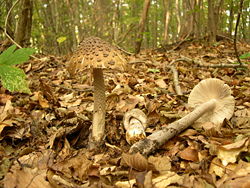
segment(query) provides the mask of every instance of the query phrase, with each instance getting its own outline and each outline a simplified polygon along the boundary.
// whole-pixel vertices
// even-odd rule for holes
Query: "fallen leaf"
[[[133,154],[129,154],[123,153],[122,156],[122,158],[128,166],[139,171],[144,171],[148,169],[148,162],[146,158],[139,153]]]
[[[188,147],[183,150],[179,152],[180,157],[185,160],[196,162],[199,161],[198,156],[198,152],[197,150],[192,148],[193,147]]]
[[[219,159],[221,159],[223,165],[226,166],[229,164],[227,163],[232,163],[236,162],[238,156],[241,152],[248,151],[249,139],[250,138],[245,138],[243,139],[238,141],[234,143],[221,146],[218,148],[218,152],[217,155]]]

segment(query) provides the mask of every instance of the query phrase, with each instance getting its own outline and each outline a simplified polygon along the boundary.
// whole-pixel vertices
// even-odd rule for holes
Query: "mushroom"
[[[70,60],[70,65],[69,63],[68,70],[71,75],[75,73],[76,69],[80,69],[86,66],[93,69],[93,75],[94,81],[93,79],[94,91],[94,107],[92,129],[92,135],[90,138],[90,143],[100,144],[104,137],[105,125],[106,104],[105,87],[103,75],[103,69],[115,69],[124,70],[126,62],[119,50],[114,46],[108,43],[97,37],[89,37],[82,41],[74,53]]]
[[[210,79],[203,80],[197,85],[194,87],[189,96],[188,101],[188,105],[192,108],[196,108],[201,105],[208,102],[211,103],[211,107],[210,105],[211,110],[206,111],[204,115],[201,116],[198,120],[198,121],[205,122],[212,122],[219,125],[223,122],[225,118],[229,119],[233,116],[235,103],[233,96],[231,96],[231,91],[230,87],[220,80],[215,78],[208,78]]]
[[[143,111],[139,109],[133,109],[125,113],[123,120],[124,127],[126,130],[126,139],[129,144],[133,144],[138,141],[144,139],[146,136],[145,131],[147,124],[147,118]]]
[[[144,155],[147,155],[158,148],[170,139],[193,124],[199,117],[201,121],[210,121],[216,124],[221,124],[225,118],[231,118],[233,114],[234,110],[235,102],[233,96],[231,96],[231,91],[228,85],[224,84],[224,82],[218,79],[211,78],[202,81],[197,85],[194,88],[191,92],[188,101],[189,105],[195,109],[193,111],[184,117],[157,131],[153,133],[146,138],[134,144],[130,149],[130,153],[135,153],[139,152]]]

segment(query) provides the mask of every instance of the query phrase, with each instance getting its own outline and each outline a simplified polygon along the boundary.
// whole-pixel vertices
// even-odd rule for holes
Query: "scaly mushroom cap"
[[[203,80],[197,85],[194,88],[191,92],[188,101],[189,106],[193,108],[195,108],[203,103],[207,102],[212,99],[216,99],[216,105],[214,109],[212,111],[208,112],[202,116],[199,120],[199,121],[206,122],[212,122],[216,124],[221,124],[225,118],[229,119],[233,116],[235,103],[233,96],[231,96],[231,90],[229,86],[222,81],[218,79],[214,78],[208,78],[210,79]]]
[[[78,70],[86,66],[92,68],[101,68],[116,69],[123,70],[125,66],[126,62],[119,50],[114,46],[103,40],[97,37],[91,37],[84,39],[79,45],[70,60],[70,69],[78,69]]]

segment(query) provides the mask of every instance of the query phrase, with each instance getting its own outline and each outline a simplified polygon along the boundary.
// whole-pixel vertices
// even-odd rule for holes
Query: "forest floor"
[[[91,71],[87,69],[78,74],[74,78],[70,78],[66,69],[67,60],[63,57],[47,56],[41,56],[38,61],[33,59],[21,66],[28,76],[32,95],[13,93],[1,88],[0,93],[0,159],[0,187],[12,188],[87,187],[154,187],[158,188],[165,187],[250,187],[250,58],[242,60],[247,66],[243,68],[213,67],[213,65],[224,64],[231,64],[236,62],[233,45],[229,40],[217,42],[213,47],[208,47],[199,41],[192,41],[181,44],[174,50],[166,51],[162,50],[143,50],[140,55],[129,57],[128,69],[123,72],[108,70],[104,71],[105,81],[107,93],[106,138],[105,144],[99,153],[94,153],[86,148],[88,141],[89,129],[92,122],[93,98],[93,91]],[[133,155],[128,154],[130,146],[126,141],[122,119],[125,112],[134,108],[139,108],[146,113],[148,120],[147,135],[179,119],[191,111],[187,105],[188,94],[201,80],[212,77],[221,79],[230,86],[236,103],[234,115],[230,120],[226,120],[219,128],[209,122],[194,125],[172,139],[146,158],[139,154]],[[173,73],[170,68],[171,64],[178,72],[178,78],[183,95],[176,95],[173,79]],[[250,45],[238,43],[239,54],[250,53]]]

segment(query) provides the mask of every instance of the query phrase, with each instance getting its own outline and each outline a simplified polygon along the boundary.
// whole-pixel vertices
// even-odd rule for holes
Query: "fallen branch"
[[[173,74],[173,81],[176,93],[178,94],[176,95],[183,95],[179,82],[178,75],[178,73],[175,67],[171,65],[171,66],[168,67],[171,69],[171,70]]]
[[[135,153],[139,152],[143,155],[147,155],[159,148],[161,146],[169,140],[187,128],[191,125],[201,116],[209,110],[213,109],[215,105],[215,100],[212,100],[197,108],[189,114],[188,115],[173,123],[172,123],[166,127],[165,127],[161,130],[155,132],[143,140],[141,140],[133,145],[132,146],[130,150],[130,153]]]
[[[226,64],[222,63],[218,64],[210,64],[196,60],[186,57],[182,57],[180,58],[175,60],[174,62],[178,62],[183,61],[190,63],[194,63],[195,64],[199,67],[206,68],[246,68],[249,66],[246,64]]]
[[[187,128],[200,118],[204,121],[208,121],[212,122],[216,124],[221,124],[225,118],[229,118],[233,115],[234,107],[234,99],[231,95],[231,91],[228,85],[224,84],[224,82],[220,80],[216,79],[208,79],[202,81],[194,88],[190,94],[189,101],[189,105],[195,108],[192,112],[187,115],[179,120],[153,133],[146,138],[135,143],[130,149],[130,153],[135,153],[139,152],[143,155],[147,155],[159,148],[161,146],[173,137],[177,135],[181,132]]]

